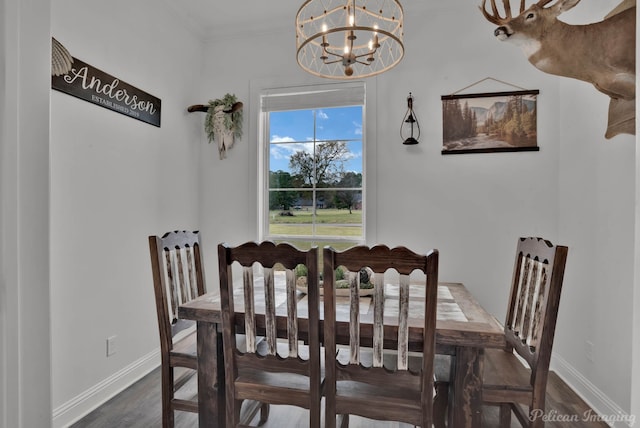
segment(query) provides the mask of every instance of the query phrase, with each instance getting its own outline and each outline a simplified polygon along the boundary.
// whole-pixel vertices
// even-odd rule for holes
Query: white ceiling
[[[208,40],[219,38],[233,38],[235,34],[260,33],[279,31],[289,31],[293,34],[295,30],[295,17],[298,10],[305,0],[231,0],[227,1],[217,0],[163,0],[171,10],[181,16],[186,25],[203,39]],[[440,9],[444,10],[451,7],[446,1],[439,2],[403,1],[405,17],[428,5],[431,12]],[[604,16],[611,8],[611,4],[614,0],[589,2],[589,7],[594,10],[602,6],[602,12],[594,13],[594,16]],[[470,0],[468,13],[475,13],[479,15],[477,8],[482,0]],[[563,16],[571,22],[572,11]]]
[[[287,30],[294,31],[296,13],[305,0],[233,0],[229,1],[211,0],[167,0],[168,4],[185,18],[188,25],[205,39],[217,37],[228,37],[238,33],[274,31],[280,31]]]

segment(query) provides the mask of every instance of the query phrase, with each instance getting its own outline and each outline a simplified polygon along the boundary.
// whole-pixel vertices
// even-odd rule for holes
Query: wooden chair
[[[307,251],[301,251],[288,244],[275,244],[271,242],[247,243],[233,248],[223,243],[218,246],[226,389],[226,423],[228,427],[242,426],[238,423],[242,400],[250,399],[272,404],[291,405],[309,409],[309,427],[320,428],[321,404],[321,374],[319,325],[318,251],[315,247]],[[306,266],[308,295],[304,296],[297,291],[295,271],[301,265]],[[235,337],[239,331],[246,334],[246,345],[244,350],[239,348]],[[234,289],[233,270],[241,270],[242,283]],[[285,295],[286,299],[279,303],[275,297]],[[257,334],[265,337],[261,342],[256,340]],[[276,294],[276,288],[287,292]]]
[[[520,238],[518,243],[513,277],[505,325],[506,347],[502,350],[486,350],[484,360],[483,399],[486,405],[500,405],[500,427],[509,427],[512,410],[522,426],[534,428],[544,427],[543,418],[532,416],[544,414],[547,381],[568,248],[564,246],[555,246],[549,241],[539,238]],[[514,353],[514,352],[529,365],[528,369]],[[521,404],[528,406],[528,411],[522,408]]]
[[[191,300],[205,293],[205,287],[200,246],[199,232],[176,231],[166,233],[162,237],[148,236],[160,338],[161,358],[162,407],[162,423],[164,428],[174,427],[174,411],[198,412],[197,392],[191,396],[177,398],[175,392],[181,389],[197,371],[196,334],[193,321],[178,319],[178,306]],[[176,367],[184,368],[183,372],[176,380],[173,373]]]
[[[433,423],[433,404],[434,390],[433,367],[434,362],[438,275],[438,250],[433,250],[427,255],[419,255],[404,247],[390,249],[385,246],[357,246],[339,253],[326,246],[323,253],[324,265],[324,331],[325,361],[325,423],[328,428],[336,427],[336,415],[342,415],[342,427],[348,426],[349,413],[372,419],[404,422],[425,428],[431,428]],[[338,267],[347,271],[346,277],[349,285],[350,313],[339,322],[336,307],[335,277]],[[361,278],[363,269],[367,277],[373,276],[374,290],[372,300],[373,326],[360,323],[360,283],[368,278]],[[399,281],[393,281],[399,288],[397,304],[385,303],[385,273],[399,275]],[[409,293],[420,292],[425,305],[416,309],[424,319],[412,318],[410,314]],[[421,358],[409,358],[408,338],[422,334]],[[421,275],[420,285],[410,284],[410,274],[417,270]],[[364,337],[374,337],[370,344],[359,339],[363,328],[372,328]],[[347,344],[348,348],[337,350],[337,344]]]

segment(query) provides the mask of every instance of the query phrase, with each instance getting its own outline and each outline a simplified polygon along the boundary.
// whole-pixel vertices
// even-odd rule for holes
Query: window
[[[261,238],[279,242],[284,241],[290,242],[301,248],[329,245],[342,249],[365,242],[365,226],[364,160],[365,142],[363,130],[364,112],[364,83],[358,82],[267,91],[261,95],[261,136],[262,141],[261,180]]]

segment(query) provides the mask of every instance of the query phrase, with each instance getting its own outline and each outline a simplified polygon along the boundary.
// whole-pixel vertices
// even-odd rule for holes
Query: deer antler
[[[496,5],[495,0],[491,0],[491,6],[493,14],[489,14],[486,9],[486,1],[488,0],[483,0],[480,8],[485,18],[490,22],[497,25],[501,25],[507,22],[512,19],[511,9],[510,4],[510,0],[502,0],[503,5],[505,13],[505,17],[501,17],[498,9]],[[520,0],[520,5],[519,12],[520,14],[526,10],[525,0]],[[536,3],[541,7],[549,3],[554,0],[540,0]]]
[[[510,4],[509,0],[503,0],[503,3],[506,16],[505,17],[501,17],[495,2],[495,0],[491,0],[491,6],[493,14],[489,14],[486,9],[486,4],[487,0],[483,0],[480,8],[485,18],[490,22],[496,25],[500,25],[512,18],[511,13]]]

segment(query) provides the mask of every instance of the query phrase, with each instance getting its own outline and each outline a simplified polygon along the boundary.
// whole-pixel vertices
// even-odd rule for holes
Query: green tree
[[[341,208],[348,208],[350,215],[355,205],[360,199],[360,190],[338,190],[335,194],[334,199],[336,207]],[[361,188],[362,182],[362,173],[346,172],[336,185],[340,188]]]
[[[298,198],[298,192],[294,191],[280,190],[272,190],[274,189],[286,189],[295,187],[293,178],[289,172],[279,170],[274,172],[270,170],[269,181],[269,185],[271,190],[269,200],[269,208],[273,210],[278,209],[289,210],[295,203]]]
[[[462,107],[458,98],[451,100],[444,100],[443,105],[443,121],[446,125],[443,131],[443,141],[453,141],[459,139],[464,136],[465,125]]]
[[[289,164],[290,169],[311,188],[315,184],[316,187],[326,187],[336,181],[343,171],[344,162],[347,160],[350,153],[345,141],[329,141],[327,142],[319,143],[315,145],[315,153],[311,154],[305,151],[299,151],[290,157]]]

